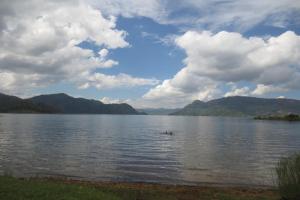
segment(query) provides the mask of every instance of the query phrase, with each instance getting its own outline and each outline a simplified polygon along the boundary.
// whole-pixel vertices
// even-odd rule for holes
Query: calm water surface
[[[98,181],[115,181],[146,182],[177,184],[198,184],[202,183],[227,184],[274,185],[274,167],[280,157],[292,154],[300,151],[300,123],[264,121],[256,121],[245,118],[158,116],[129,116],[107,115],[30,115],[0,114],[0,174],[9,173],[18,176],[66,176],[71,178]],[[166,130],[173,131],[174,135],[164,135],[159,133]]]

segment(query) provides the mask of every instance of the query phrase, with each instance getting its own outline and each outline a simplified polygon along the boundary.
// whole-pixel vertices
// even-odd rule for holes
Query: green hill
[[[14,96],[11,96],[3,94],[0,93],[0,112],[3,113],[56,113],[60,111],[50,106],[49,106],[39,103],[36,104],[29,100],[25,100]]]
[[[234,97],[229,97],[217,99],[206,102],[204,102],[197,100],[178,111],[171,114],[172,115],[183,115],[206,116],[249,116],[268,115],[287,114],[291,113],[300,114],[300,101],[291,99],[267,99],[263,98],[247,97],[236,96]]]
[[[100,101],[81,98],[75,98],[70,96],[66,94],[61,93],[59,94],[41,95],[27,99],[23,99],[13,96],[9,96],[4,94],[0,94],[0,112],[3,113],[52,113],[75,114],[141,114],[128,104],[104,104]]]
[[[31,101],[37,104],[39,103],[55,107],[61,111],[62,113],[71,114],[140,114],[139,112],[134,109],[134,108],[127,104],[104,104],[100,101],[81,98],[75,98],[70,96],[66,94],[61,93],[59,94],[41,95],[28,99]]]

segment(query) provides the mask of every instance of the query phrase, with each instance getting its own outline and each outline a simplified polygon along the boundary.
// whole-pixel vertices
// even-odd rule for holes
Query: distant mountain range
[[[150,115],[168,115],[170,114],[178,111],[182,109],[176,108],[178,109],[174,109],[160,108],[146,108],[144,109],[137,109],[138,111],[149,114]]]
[[[41,95],[27,99],[23,99],[13,96],[6,95],[4,94],[0,94],[0,112],[3,113],[50,113],[73,114],[133,114],[131,115],[142,114],[136,110],[128,104],[105,104],[101,102],[96,100],[92,100],[81,98],[75,98],[70,96],[66,94],[61,93],[57,94]]]
[[[81,98],[75,98],[63,93],[57,94],[41,95],[26,99],[22,99],[14,96],[5,95],[0,93],[0,113],[50,113],[73,114],[127,114],[136,115],[140,114],[161,115],[180,115],[203,116],[250,116],[273,115],[282,115],[291,113],[300,114],[300,100],[286,99],[269,99],[250,97],[243,97],[239,96],[222,98],[204,102],[197,100],[181,109],[166,109],[162,108],[158,109],[141,109],[137,110],[127,104],[105,104],[100,101]]]
[[[34,103],[29,100],[23,99],[13,96],[11,96],[3,94],[0,93],[0,112],[3,113],[51,113],[58,112],[58,111],[51,107],[45,105],[37,104]]]
[[[197,100],[186,106],[182,109],[171,114],[172,115],[180,115],[203,116],[247,116],[270,115],[287,114],[289,113],[300,114],[300,101],[291,99],[269,99],[250,97],[246,97],[237,96],[233,97],[229,97],[217,99],[206,102],[204,102]]]

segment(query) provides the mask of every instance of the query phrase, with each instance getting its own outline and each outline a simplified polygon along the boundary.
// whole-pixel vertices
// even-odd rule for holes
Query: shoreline
[[[222,183],[206,182],[190,183],[192,184],[184,183],[177,183],[171,184],[173,183],[157,182],[150,182],[144,181],[146,182],[138,181],[106,181],[96,180],[78,179],[70,177],[58,176],[50,176],[46,177],[40,176],[42,177],[36,176],[38,177],[16,177],[14,178],[22,179],[27,180],[25,179],[34,180],[39,180],[54,181],[68,183],[73,184],[71,183],[78,184],[107,186],[123,185],[126,186],[140,186],[163,187],[174,187],[193,188],[197,188],[201,187],[208,188],[225,188],[248,189],[255,189],[276,190],[277,187],[273,185],[262,185],[255,184],[233,183]]]
[[[42,180],[49,181],[80,184],[93,185],[124,185],[133,186],[137,185],[156,186],[160,186],[165,187],[163,186],[180,187],[198,187],[221,188],[229,188],[252,189],[260,189],[273,190],[277,188],[275,185],[261,184],[234,183],[229,183],[223,182],[225,183],[209,182],[185,182],[179,183],[181,182],[173,183],[166,182],[144,181],[132,181],[102,180],[98,179],[91,180],[82,177],[72,176],[53,174],[38,174],[30,176],[16,176],[12,174],[8,173],[3,173],[0,177],[10,177],[23,180]]]
[[[239,186],[222,186],[200,185],[195,186],[162,184],[144,183],[114,182],[83,181],[79,180],[55,178],[54,177],[42,178],[35,177],[31,178],[18,178],[7,176],[0,176],[0,200],[2,195],[6,195],[6,199],[14,197],[23,197],[26,195],[30,194],[28,199],[35,199],[34,196],[45,199],[44,197],[53,197],[48,199],[66,198],[77,197],[74,199],[122,199],[126,200],[133,199],[195,199],[202,199],[206,200],[213,199],[219,200],[227,199],[252,200],[259,199],[274,200],[279,199],[278,191],[274,188],[270,188],[258,187],[254,188]],[[107,195],[112,198],[96,198],[100,193],[103,195]],[[86,194],[90,198],[85,198]]]

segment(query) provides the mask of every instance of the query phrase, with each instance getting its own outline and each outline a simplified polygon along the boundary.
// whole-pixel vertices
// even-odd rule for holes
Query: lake
[[[274,167],[280,158],[300,151],[300,123],[265,121],[256,121],[249,118],[168,116],[139,116],[117,115],[50,115],[20,114],[0,114],[0,174],[10,174],[21,177],[42,176],[68,177],[75,179],[97,181],[143,182],[173,184],[182,184],[195,185],[199,184],[260,185],[273,185],[275,180]],[[174,135],[166,135],[160,133],[166,131],[173,131]]]

